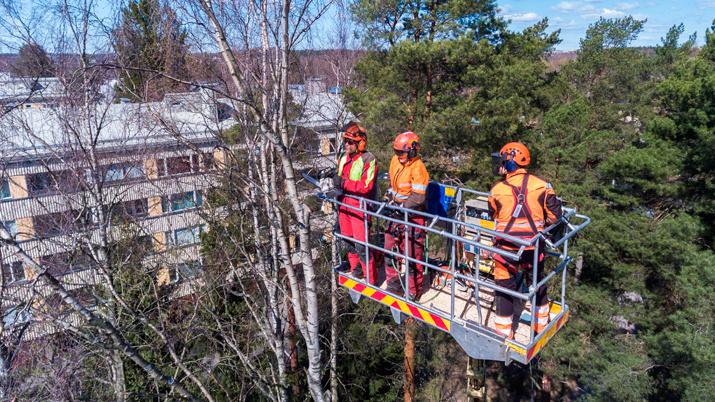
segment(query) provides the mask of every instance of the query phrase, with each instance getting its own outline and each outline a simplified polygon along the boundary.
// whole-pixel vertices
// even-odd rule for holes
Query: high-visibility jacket
[[[427,188],[429,181],[429,175],[423,161],[418,157],[414,158],[403,165],[395,154],[391,160],[389,172],[391,186],[388,192],[394,200],[407,208],[415,208],[423,205],[425,201]]]
[[[496,230],[526,240],[531,238],[544,229],[546,224],[550,225],[560,218],[562,213],[561,202],[548,182],[536,176],[530,174],[522,167],[507,175],[505,179],[498,182],[492,187],[488,200],[490,212],[496,223]],[[506,241],[500,239],[499,243],[508,249],[511,245]]]
[[[372,153],[366,151],[356,153],[351,156],[345,153],[339,160],[337,173],[341,176],[342,180],[341,188],[346,195],[353,195],[365,198],[374,198],[376,189],[375,184],[378,168],[376,158]]]

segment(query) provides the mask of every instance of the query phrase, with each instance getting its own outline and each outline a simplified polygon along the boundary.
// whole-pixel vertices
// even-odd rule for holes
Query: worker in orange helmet
[[[546,227],[556,222],[562,216],[562,206],[551,185],[544,180],[527,172],[526,168],[531,160],[529,151],[523,143],[511,142],[502,147],[499,153],[492,154],[495,173],[505,177],[492,187],[488,200],[490,212],[496,223],[496,230],[521,239],[528,240],[532,238]],[[498,255],[494,257],[495,265],[494,275],[496,285],[515,291],[517,287],[515,276],[521,270],[529,270],[522,273],[530,280],[535,247],[531,246],[523,252],[520,259],[516,261]],[[513,338],[514,316],[514,298],[497,290],[495,325],[497,332],[509,338]],[[550,320],[546,286],[541,286],[536,293],[536,307],[532,306],[532,314],[536,313],[535,332],[542,332]],[[497,238],[495,245],[504,250],[518,250],[518,246],[504,239]],[[543,278],[543,254],[540,250],[538,257],[537,282]]]
[[[376,190],[375,181],[378,171],[377,161],[374,155],[367,151],[367,134],[365,129],[355,122],[351,121],[342,128],[342,134],[344,154],[339,158],[337,172],[335,179],[335,186],[339,191],[341,202],[347,206],[341,205],[338,210],[340,233],[359,241],[364,241],[368,236],[365,229],[365,220],[369,220],[369,216],[354,209],[360,207],[360,201],[357,197],[374,199]],[[376,282],[377,274],[373,256],[368,250],[368,261],[365,261],[366,253],[365,246],[354,242],[346,241],[347,257],[351,274],[361,280],[366,274],[371,284]],[[362,272],[357,269],[359,263],[362,267]]]
[[[429,175],[425,166],[418,154],[420,147],[420,139],[414,132],[408,131],[397,135],[393,143],[394,155],[391,161],[389,170],[390,186],[386,195],[386,200],[402,207],[417,210],[425,210],[426,192],[429,181]],[[423,230],[409,227],[391,222],[386,229],[384,248],[391,251],[395,245],[403,254],[405,245],[405,233],[408,237],[409,249],[408,257],[423,261],[424,255],[425,234]],[[418,298],[422,291],[423,273],[423,265],[410,262],[409,276],[408,280],[409,298]],[[385,266],[388,291],[398,294],[404,294],[399,274],[386,257]],[[414,214],[408,216],[409,222],[421,225],[425,224],[424,217]],[[394,264],[399,267],[399,262]]]

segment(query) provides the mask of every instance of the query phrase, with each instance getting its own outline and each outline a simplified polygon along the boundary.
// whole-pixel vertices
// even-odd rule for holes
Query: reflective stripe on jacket
[[[357,153],[352,156],[345,154],[340,158],[337,170],[342,179],[342,189],[346,195],[353,195],[366,198],[374,198],[375,180],[377,174],[378,168],[376,159],[372,153],[366,151],[361,153]]]
[[[403,165],[395,154],[391,160],[389,172],[390,180],[390,187],[389,192],[395,201],[402,204],[409,209],[424,204],[427,187],[429,180],[429,175],[425,166],[421,159],[418,157],[409,161]]]
[[[497,183],[492,187],[488,201],[491,215],[496,222],[496,230],[524,239],[529,239],[561,217],[561,203],[550,184],[539,177],[528,174],[525,169],[519,169],[508,174],[505,179]],[[518,208],[519,200],[523,200],[521,209]]]

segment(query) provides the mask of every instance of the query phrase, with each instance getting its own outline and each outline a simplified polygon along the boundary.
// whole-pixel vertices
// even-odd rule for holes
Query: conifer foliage
[[[122,11],[121,23],[115,28],[113,37],[118,66],[120,67],[120,82],[118,86],[118,97],[128,98],[133,101],[151,101],[161,99],[166,92],[176,92],[185,90],[185,86],[175,79],[186,79],[188,75],[186,63],[188,50],[186,39],[187,33],[181,26],[181,22],[176,13],[168,4],[159,0],[131,0]]]
[[[532,149],[532,171],[548,179],[567,204],[592,217],[594,222],[575,243],[572,253],[583,258],[583,268],[576,279],[570,270],[567,300],[573,312],[570,322],[542,353],[540,369],[548,384],[541,397],[555,399],[582,397],[589,400],[708,400],[715,391],[715,310],[715,257],[713,250],[715,204],[713,95],[715,90],[715,27],[705,32],[706,46],[695,50],[695,34],[683,40],[684,26],[674,25],[654,51],[631,47],[647,22],[630,17],[596,20],[580,43],[577,59],[555,70],[545,61],[559,40],[559,31],[550,33],[546,19],[520,32],[511,32],[494,13],[494,2],[477,2],[484,7],[465,15],[462,2],[357,2],[353,11],[373,51],[357,65],[358,85],[347,92],[349,104],[371,133],[386,142],[402,129],[412,129],[422,136],[426,163],[436,180],[452,176],[485,190],[494,179],[488,167],[488,155],[506,141],[519,140]],[[416,38],[414,16],[424,16],[427,23],[449,20],[447,34]],[[495,379],[501,384],[500,398],[528,397],[528,387],[513,387],[506,376]],[[435,379],[418,385],[418,392],[429,392]],[[469,23],[490,21],[479,32]],[[431,357],[425,365],[433,368],[437,359]],[[432,350],[437,339],[428,334]]]
[[[54,73],[54,64],[53,62],[43,47],[36,43],[32,42],[24,45],[19,49],[19,57],[12,67],[12,70],[15,75],[31,78],[52,77]]]

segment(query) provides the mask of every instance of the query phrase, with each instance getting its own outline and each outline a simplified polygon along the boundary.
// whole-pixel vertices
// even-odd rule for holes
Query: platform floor
[[[495,314],[494,291],[485,287],[480,287],[479,298],[479,304],[481,312],[481,322],[478,315],[473,291],[460,286],[455,282],[455,316],[465,321],[469,320],[495,330],[494,322]],[[448,317],[450,315],[451,281],[447,280],[443,285],[439,285],[434,279],[424,283],[425,287],[430,284],[429,289],[425,288],[420,298],[415,302],[425,307],[442,312]],[[514,340],[525,345],[530,344],[530,328],[528,322],[520,319],[516,327]],[[530,317],[528,307],[523,315],[524,309],[520,307],[517,299],[515,315],[524,318]],[[386,282],[382,282],[381,289],[386,290]],[[552,321],[556,315],[552,311],[551,317]],[[491,278],[486,280],[483,276],[482,279],[491,282]]]

